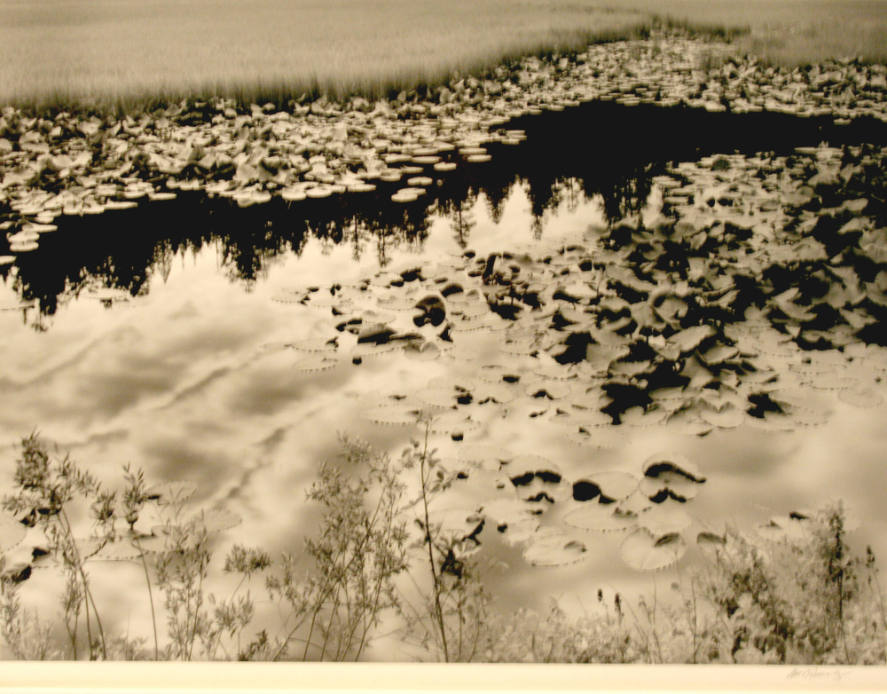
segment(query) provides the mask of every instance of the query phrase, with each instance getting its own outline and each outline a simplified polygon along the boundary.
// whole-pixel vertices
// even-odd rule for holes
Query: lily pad
[[[637,514],[632,511],[623,511],[611,504],[601,504],[595,500],[567,513],[564,517],[564,522],[573,527],[586,530],[605,532],[624,531],[637,527]]]
[[[726,536],[717,534],[709,531],[703,531],[698,533],[696,541],[699,546],[706,547],[713,547],[724,546],[727,541]]]
[[[687,545],[680,533],[669,533],[657,536],[643,528],[639,528],[625,538],[620,546],[620,555],[627,565],[637,570],[646,571],[662,569],[677,563],[687,550]]]
[[[309,372],[318,372],[328,370],[334,368],[340,363],[338,359],[322,355],[314,355],[299,360],[293,364],[293,368],[300,371]]]
[[[561,566],[574,563],[582,559],[587,551],[585,544],[580,541],[570,537],[555,529],[545,528],[532,536],[524,550],[523,555],[526,561],[535,566]]]
[[[601,490],[601,495],[605,501],[609,500],[616,501],[628,498],[638,487],[639,479],[630,473],[619,471],[600,471],[587,476],[588,479],[598,485]]]
[[[701,419],[715,427],[722,428],[734,428],[741,425],[746,419],[745,411],[737,408],[731,405],[727,405],[720,410],[713,410],[706,408],[700,408],[699,415]]]
[[[434,414],[431,423],[431,431],[435,433],[451,435],[457,435],[480,428],[480,423],[474,420],[457,410],[447,411],[441,414]]]
[[[838,396],[839,400],[855,407],[863,409],[867,409],[880,406],[884,401],[882,396],[874,390],[870,388],[855,388],[847,390],[842,390]]]
[[[690,327],[676,333],[668,338],[668,342],[678,347],[681,353],[684,354],[696,349],[705,339],[714,335],[715,331],[713,327],[707,324],[703,325]]]
[[[363,413],[362,416],[366,419],[378,424],[396,426],[413,426],[417,425],[419,414],[416,409],[411,409],[395,406],[384,406],[374,408]]]
[[[683,477],[694,483],[700,484],[705,482],[705,478],[700,473],[697,466],[682,455],[675,453],[661,453],[649,457],[642,466],[643,476],[650,478],[657,478],[666,473],[673,473]]]
[[[662,501],[670,497],[681,501],[685,501],[696,496],[700,485],[705,482],[705,478],[701,476],[696,466],[683,457],[676,454],[656,455],[648,459],[643,468],[644,472],[639,489],[648,497],[657,501]]]
[[[638,526],[644,528],[657,537],[671,533],[677,533],[691,526],[692,520],[688,513],[680,506],[672,502],[655,504],[638,515]]]
[[[468,462],[477,464],[485,468],[497,470],[503,465],[508,463],[514,458],[513,454],[506,449],[493,446],[487,446],[474,444],[458,448],[457,455],[459,459]]]

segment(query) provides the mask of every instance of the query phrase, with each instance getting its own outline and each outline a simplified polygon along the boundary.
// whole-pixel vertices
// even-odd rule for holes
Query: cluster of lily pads
[[[340,104],[321,98],[239,108],[232,99],[190,100],[158,112],[116,117],[64,112],[40,116],[6,106],[0,116],[0,226],[13,238],[2,262],[38,248],[40,235],[53,231],[60,215],[86,215],[133,207],[141,200],[161,201],[174,197],[179,190],[202,190],[211,195],[229,196],[244,206],[266,202],[276,195],[289,202],[337,194],[372,191],[379,181],[403,183],[391,200],[409,204],[426,192],[429,178],[444,175],[464,162],[482,162],[490,159],[484,145],[490,142],[518,143],[523,133],[501,128],[515,117],[565,109],[585,101],[614,99],[622,103],[688,104],[714,111],[782,111],[802,115],[831,115],[843,120],[866,115],[886,120],[885,67],[844,62],[791,71],[762,66],[753,59],[728,56],[729,46],[672,31],[653,33],[650,38],[599,45],[569,56],[531,57],[495,68],[482,76],[455,76],[449,83],[372,102],[358,96]]]
[[[431,432],[468,444],[484,441],[484,429],[501,418],[527,417],[538,426],[556,426],[564,437],[589,452],[606,447],[614,426],[667,426],[672,431],[703,436],[712,431],[746,425],[782,430],[824,423],[833,405],[829,392],[855,407],[873,407],[883,401],[875,386],[884,377],[880,326],[887,306],[887,265],[884,256],[887,214],[883,198],[885,149],[871,145],[835,147],[796,148],[791,154],[719,155],[679,164],[654,179],[646,211],[607,227],[593,227],[577,235],[576,242],[547,253],[525,248],[480,256],[471,251],[427,267],[386,268],[352,286],[298,287],[281,291],[275,298],[330,315],[325,333],[285,344],[300,353],[293,367],[307,371],[359,367],[367,360],[400,354],[413,359],[439,359],[460,367],[415,392],[397,391],[366,399],[365,418],[383,425],[414,426],[418,418],[429,418]],[[587,545],[565,526],[586,530],[632,530],[622,552],[631,566],[654,569],[679,559],[688,546],[680,531],[690,524],[682,507],[703,480],[695,468],[673,456],[645,464],[640,478],[615,470],[568,482],[550,461],[519,459],[489,451],[480,468],[491,471],[496,489],[521,491],[456,513],[451,520],[471,539],[483,522],[497,525],[514,541],[524,542],[526,558],[537,563],[559,563],[584,555]],[[598,499],[565,515],[561,526],[540,525],[538,517],[547,504],[566,499],[572,504]],[[477,336],[491,336],[496,357],[477,360]],[[463,475],[475,485],[484,472],[473,470]],[[706,543],[716,538],[704,532],[697,538]],[[843,372],[853,362],[854,376]]]
[[[678,562],[692,545],[723,544],[724,537],[701,527],[686,510],[686,505],[695,497],[705,480],[693,463],[678,454],[664,453],[651,456],[642,463],[639,475],[620,470],[592,470],[572,480],[568,479],[551,460],[536,454],[513,455],[506,449],[491,450],[483,446],[470,446],[459,451],[459,461],[465,468],[459,473],[455,493],[478,499],[476,505],[451,507],[441,520],[444,531],[450,533],[460,542],[459,547],[466,555],[477,548],[493,533],[507,544],[520,547],[524,560],[535,566],[560,566],[592,557],[589,533],[622,533],[619,555],[628,566],[641,571],[661,569]]]

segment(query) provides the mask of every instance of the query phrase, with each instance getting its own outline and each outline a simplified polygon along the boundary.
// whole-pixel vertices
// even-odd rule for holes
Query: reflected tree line
[[[828,135],[824,122],[778,114],[716,114],[680,108],[630,107],[599,101],[573,110],[514,120],[507,127],[525,129],[528,137],[522,145],[491,145],[492,162],[461,165],[455,171],[434,176],[439,181],[413,204],[391,203],[390,196],[403,184],[380,184],[375,192],[288,203],[276,197],[269,203],[240,209],[233,201],[196,192],[180,194],[174,201],[141,204],[137,209],[60,220],[58,232],[42,238],[39,251],[18,256],[16,273],[11,277],[9,265],[0,271],[24,301],[37,301],[41,315],[54,315],[60,303],[89,287],[100,286],[124,291],[133,296],[145,291],[151,276],[168,277],[174,258],[214,245],[219,249],[221,270],[232,280],[251,284],[261,277],[275,257],[291,253],[300,255],[310,238],[332,246],[350,244],[355,262],[372,252],[380,266],[389,262],[391,250],[405,244],[422,247],[435,215],[447,219],[457,244],[466,248],[476,223],[473,211],[482,193],[492,221],[499,223],[505,203],[516,186],[522,187],[530,202],[530,233],[541,238],[547,218],[598,196],[610,225],[644,208],[655,176],[673,162],[691,160],[715,152],[784,152],[802,144],[816,144]],[[845,128],[838,133],[844,141],[871,138],[869,131]]]

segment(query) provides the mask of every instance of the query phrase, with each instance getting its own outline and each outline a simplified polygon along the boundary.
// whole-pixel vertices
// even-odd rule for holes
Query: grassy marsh
[[[503,0],[457,0],[443,4],[426,1],[385,0],[370,4],[353,0],[318,1],[248,0],[236,3],[207,0],[95,1],[49,0],[39,3],[5,0],[0,7],[0,103],[45,106],[139,106],[196,95],[225,95],[248,101],[321,92],[337,98],[353,93],[379,97],[395,90],[444,81],[454,72],[474,72],[527,53],[576,49],[588,43],[630,37],[659,19],[736,40],[737,49],[783,65],[805,64],[832,57],[859,56],[872,62],[887,59],[887,4],[882,0],[777,0],[755,0],[739,5],[721,0],[669,0],[664,3],[647,0],[526,0],[517,4]],[[830,31],[839,22],[842,32]]]
[[[632,9],[649,13],[698,30],[721,33],[726,29],[745,29],[734,39],[738,52],[754,54],[766,61],[785,66],[803,65],[834,58],[859,57],[868,62],[884,62],[887,58],[887,2],[881,0],[751,0],[742,3],[728,2],[723,0],[615,0],[609,5],[621,9]]]
[[[318,91],[339,97],[354,92],[372,95],[446,79],[453,71],[467,72],[492,66],[507,58],[543,50],[579,48],[590,41],[627,36],[642,25],[646,18],[633,10],[604,10],[591,5],[539,0],[514,4],[498,0],[456,0],[445,4],[396,0],[369,3],[347,0],[333,2],[260,0],[232,3],[216,0],[91,2],[50,0],[42,3],[2,2],[0,8],[0,103],[47,104],[127,104],[199,94],[221,94],[249,99]]]

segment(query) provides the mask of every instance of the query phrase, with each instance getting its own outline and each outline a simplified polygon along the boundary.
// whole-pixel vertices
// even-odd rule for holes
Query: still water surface
[[[698,530],[722,531],[726,522],[747,526],[841,497],[860,522],[856,537],[887,557],[887,512],[883,511],[887,352],[857,339],[844,351],[858,356],[850,363],[833,349],[805,352],[761,319],[755,323],[760,344],[773,345],[766,362],[775,373],[791,374],[799,365],[808,379],[792,380],[795,396],[807,399],[808,417],[766,427],[747,414],[719,426],[674,426],[618,408],[623,424],[601,423],[599,408],[579,408],[570,398],[599,397],[604,376],[555,359],[586,296],[559,304],[551,289],[560,281],[568,295],[584,258],[606,285],[610,232],[621,224],[653,226],[669,212],[663,201],[674,188],[663,178],[678,162],[698,162],[711,154],[789,154],[795,146],[885,140],[873,127],[835,130],[822,121],[745,117],[594,104],[513,125],[527,130],[525,145],[492,147],[493,161],[442,174],[415,205],[392,205],[387,187],[368,195],[240,208],[231,202],[195,194],[125,212],[63,220],[57,233],[7,271],[0,293],[0,430],[3,434],[2,474],[9,479],[17,440],[35,428],[101,477],[114,482],[123,463],[144,467],[147,478],[193,481],[200,503],[220,502],[243,519],[227,536],[274,552],[293,549],[312,518],[303,497],[322,460],[337,454],[337,431],[360,436],[395,455],[418,428],[399,424],[393,395],[437,401],[444,390],[462,386],[474,392],[459,422],[438,429],[433,441],[447,461],[471,459],[480,446],[517,456],[542,456],[525,469],[507,468],[500,478],[538,469],[555,470],[565,485],[551,487],[545,525],[561,529],[584,544],[581,562],[557,554],[552,567],[530,566],[521,553],[528,546],[488,527],[482,540],[510,569],[496,575],[496,590],[507,604],[540,606],[551,596],[580,602],[601,586],[626,591],[649,584],[650,575],[631,570],[619,557],[620,532],[600,533],[560,523],[573,504],[568,485],[602,471],[641,475],[645,459],[667,450],[694,462],[706,480],[688,507],[693,523],[686,533],[690,546]],[[501,294],[482,296],[495,283],[482,280],[514,262],[545,298],[537,308],[519,298],[515,315]],[[471,477],[450,504],[470,511],[495,497],[495,468]],[[356,317],[414,337],[410,342],[360,342],[341,324]],[[431,294],[443,301],[452,330],[442,338],[445,323],[416,323],[415,303]],[[484,401],[484,366],[522,376],[506,398],[501,381]],[[858,384],[867,399],[840,397],[840,379]],[[572,425],[594,419],[593,432]],[[442,295],[454,283],[463,291]]]

